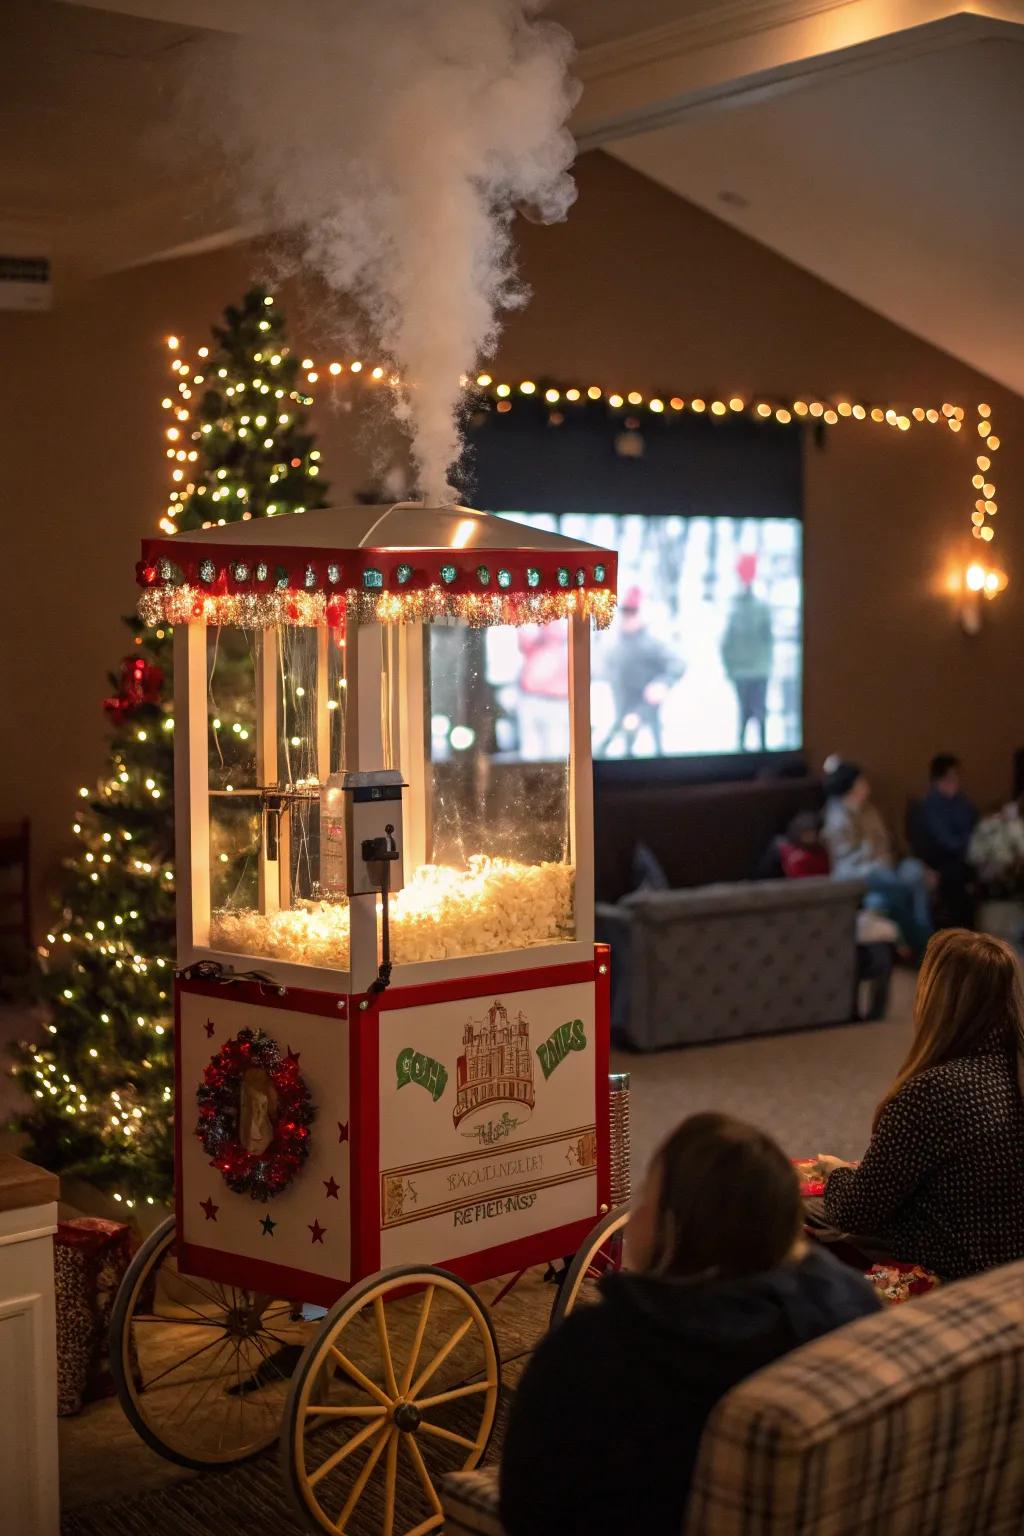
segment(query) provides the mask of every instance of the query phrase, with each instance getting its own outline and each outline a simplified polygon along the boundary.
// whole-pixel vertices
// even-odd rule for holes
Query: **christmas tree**
[[[200,348],[194,372],[177,357],[171,367],[178,373],[178,403],[166,396],[162,404],[177,420],[166,432],[174,482],[161,528],[168,533],[257,517],[304,511],[326,505],[319,483],[319,456],[310,434],[302,429],[303,412],[313,399],[297,387],[299,363],[286,344],[282,314],[270,295],[253,289],[240,307],[227,307],[223,326],[213,328],[214,348]],[[191,403],[202,386],[202,392],[193,413]],[[194,413],[196,424],[191,430],[185,425]]]
[[[46,1167],[85,1178],[128,1206],[170,1200],[173,1175],[172,1093],[174,931],[172,634],[169,626],[148,630],[129,618],[134,644],[104,705],[112,724],[107,769],[95,793],[83,786],[73,830],[79,846],[66,864],[58,917],[40,952],[38,995],[49,1005],[45,1043],[18,1046],[16,1073],[33,1102],[15,1124],[29,1137],[28,1155]],[[297,387],[298,364],[286,345],[283,317],[269,293],[253,289],[239,307],[230,307],[191,367],[180,357],[178,338],[169,337],[177,391],[162,402],[173,422],[165,431],[173,484],[161,527],[167,532],[324,506],[318,454],[302,423],[312,398]],[[217,714],[210,719],[211,737],[222,757],[242,749],[250,727],[243,687],[236,700],[221,668]]]

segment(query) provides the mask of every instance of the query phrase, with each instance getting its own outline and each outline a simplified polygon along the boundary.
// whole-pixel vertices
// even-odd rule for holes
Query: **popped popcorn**
[[[549,862],[532,865],[474,854],[463,871],[448,866],[424,865],[415,870],[403,888],[390,899],[391,960],[398,965],[470,955],[507,951],[570,940],[574,932],[574,870],[568,864]],[[349,902],[301,901],[293,909],[265,915],[253,910],[218,909],[211,916],[211,948],[347,971],[349,964]]]

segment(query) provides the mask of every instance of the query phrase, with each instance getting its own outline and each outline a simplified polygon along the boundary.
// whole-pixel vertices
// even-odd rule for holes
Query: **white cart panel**
[[[593,1217],[597,1208],[595,1000],[593,983],[577,983],[549,988],[483,993],[477,997],[380,1012],[379,1035],[381,1263],[385,1265],[454,1259]]]

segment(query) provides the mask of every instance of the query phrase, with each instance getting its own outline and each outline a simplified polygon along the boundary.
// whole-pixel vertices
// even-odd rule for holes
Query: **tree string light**
[[[28,1155],[45,1166],[84,1177],[129,1210],[170,1199],[173,1171],[172,1129],[174,913],[172,627],[162,621],[147,629],[132,618],[132,654],[125,659],[104,706],[113,727],[105,771],[95,788],[80,786],[71,827],[74,844],[60,892],[60,914],[40,948],[35,991],[49,1011],[42,1043],[26,1042],[16,1050],[15,1074],[29,1097],[17,1124],[28,1134]],[[163,397],[162,450],[172,478],[162,531],[201,527],[216,489],[218,523],[320,505],[319,455],[297,424],[310,398],[293,384],[298,371],[271,296],[258,295],[259,320],[273,314],[255,342],[256,296],[250,293],[214,332],[214,345],[200,347],[191,363],[180,355],[180,337],[167,337],[173,382]],[[252,748],[239,700],[225,698],[228,732],[241,753]]]

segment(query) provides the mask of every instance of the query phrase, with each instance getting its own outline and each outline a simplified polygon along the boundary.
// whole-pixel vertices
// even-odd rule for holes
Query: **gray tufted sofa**
[[[864,891],[862,882],[819,878],[738,882],[666,891],[638,891],[613,904],[597,903],[597,936],[612,947],[612,1027],[629,1045],[642,1051],[844,1021],[852,1018],[856,985],[856,917]]]

